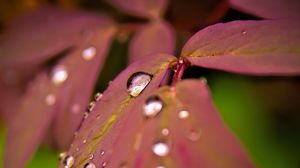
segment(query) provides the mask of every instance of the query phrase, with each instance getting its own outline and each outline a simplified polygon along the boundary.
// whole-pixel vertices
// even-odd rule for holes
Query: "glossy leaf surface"
[[[107,1],[120,10],[126,13],[134,16],[152,18],[156,18],[164,14],[164,12],[166,9],[168,4],[168,0],[150,0],[152,1],[146,0],[129,0],[125,1],[121,0],[107,0]]]
[[[172,26],[168,23],[162,20],[158,20],[150,23],[142,27],[137,31],[132,40],[130,44],[129,50],[130,62],[141,59],[141,58],[151,54],[160,53],[173,54],[175,47],[176,38],[175,37],[175,31]]]
[[[184,47],[181,55],[189,60],[194,65],[203,67],[223,70],[238,73],[258,75],[281,75],[285,76],[298,75],[300,74],[300,31],[299,33],[300,24],[291,20],[281,21],[238,21],[222,24],[214,25],[200,31],[189,40]]]
[[[92,114],[86,121],[74,143],[68,153],[68,155],[74,156],[76,161],[74,166],[79,166],[88,163],[93,163],[96,165],[104,165],[108,167],[120,167],[124,166],[137,168],[146,167],[155,167],[159,166],[176,167],[253,167],[251,162],[238,142],[229,130],[226,128],[212,104],[210,95],[207,85],[200,81],[189,80],[177,83],[176,88],[164,87],[155,92],[151,93],[145,90],[145,94],[128,103],[117,107],[119,115],[109,115],[107,111],[95,118],[96,113]],[[158,96],[163,103],[163,110],[155,116],[147,118],[143,114],[143,107],[147,99],[152,96]],[[167,152],[164,153],[163,145],[155,149],[154,145],[158,143],[167,144]],[[186,118],[178,117],[181,110],[186,110],[188,114]],[[100,120],[106,120],[101,124]],[[97,127],[91,125],[96,123]],[[104,101],[105,94],[102,101]]]
[[[283,19],[300,18],[300,10],[299,12],[300,6],[300,1],[296,0],[262,0],[264,1],[258,0],[230,0],[232,6],[244,12],[258,16],[263,18],[272,19]]]
[[[133,63],[114,80],[103,94],[103,96],[96,105],[95,110],[91,112],[87,119],[85,120],[67,154],[75,157],[75,167],[81,167],[90,161],[97,165],[101,165],[105,161],[112,159],[111,151],[116,144],[122,141],[127,140],[120,137],[130,132],[131,129],[139,129],[138,124],[133,127],[130,125],[141,121],[136,110],[131,110],[134,108],[140,108],[144,101],[154,90],[158,88],[162,81],[165,80],[165,75],[170,63],[177,60],[175,58],[167,55],[154,55],[151,60],[146,59]],[[145,89],[143,90],[141,94],[136,97],[131,97],[128,92],[126,83],[135,72],[143,72],[152,75],[152,79]],[[126,142],[124,145],[131,145]],[[119,149],[120,153],[123,150]],[[136,120],[138,116],[139,120]]]

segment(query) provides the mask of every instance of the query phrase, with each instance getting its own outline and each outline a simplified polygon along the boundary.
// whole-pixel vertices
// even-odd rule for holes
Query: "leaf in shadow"
[[[129,51],[129,57],[130,55],[129,61],[132,62],[138,60],[143,57],[147,56],[151,54],[159,53],[174,54],[176,38],[175,37],[175,31],[172,26],[168,23],[162,20],[156,20],[140,28],[133,37],[133,38],[130,44]]]
[[[97,104],[94,110],[90,114],[84,122],[71,146],[67,154],[75,157],[75,162],[74,167],[82,167],[90,161],[97,165],[106,164],[105,161],[113,156],[111,153],[116,143],[120,140],[127,146],[128,142],[119,138],[120,134],[126,133],[129,129],[133,129],[133,127],[128,125],[134,124],[136,117],[135,118],[136,112],[131,109],[141,107],[145,98],[147,98],[154,90],[158,88],[162,81],[165,80],[165,75],[170,63],[176,61],[176,58],[168,55],[159,54],[151,56],[153,59],[143,59],[132,64],[125,70],[110,84],[108,88],[103,94],[103,96]],[[152,76],[150,82],[142,92],[134,97],[130,96],[127,87],[128,80],[135,79],[131,76],[137,72],[141,72],[137,74],[148,74]],[[137,86],[139,86],[139,82],[137,82]],[[126,121],[130,120],[132,123]],[[65,167],[62,164],[61,167]]]
[[[300,30],[300,23],[290,20],[277,20],[275,21],[236,21],[228,23],[214,25],[198,32],[186,43],[181,54],[184,57],[190,61],[194,65],[203,67],[223,70],[238,73],[257,75],[276,75],[291,76],[300,74]]]
[[[43,72],[38,74],[37,78],[33,83],[29,85],[27,93],[22,97],[21,105],[18,109],[16,115],[13,119],[13,124],[9,124],[9,131],[7,140],[5,168],[23,167],[27,160],[31,158],[36,149],[43,139],[49,127],[51,138],[50,142],[56,149],[66,149],[73,137],[73,134],[80,124],[85,107],[88,103],[98,76],[100,72],[110,45],[111,41],[116,30],[112,25],[106,23],[87,29],[82,29],[88,32],[82,35],[80,43],[78,43],[76,49],[68,55],[61,59],[52,69],[50,75]]]
[[[16,77],[28,76],[45,62],[52,58],[65,49],[78,45],[82,39],[82,33],[89,30],[91,28],[102,25],[107,25],[112,24],[110,19],[104,16],[91,14],[82,12],[72,12],[64,11],[52,7],[44,8],[28,14],[7,26],[0,39],[1,62],[0,63],[1,70],[6,69],[12,70],[16,73]]]
[[[117,8],[122,11],[126,13],[134,16],[152,18],[157,18],[163,15],[167,7],[169,1],[167,0],[150,0],[152,1],[146,0],[129,0],[125,1],[121,0],[107,0],[108,3],[110,3]]]
[[[266,0],[262,1],[258,0],[230,0],[232,6],[238,9],[263,18],[272,19],[288,19],[295,18],[299,19],[300,15],[299,8],[300,10],[300,1],[296,0]]]
[[[51,7],[43,8],[32,13],[28,14],[12,23],[5,30],[1,35],[0,42],[0,83],[3,83],[4,89],[6,90],[10,88],[23,91],[27,82],[32,79],[37,72],[43,68],[48,61],[55,59],[61,55],[62,51],[66,51],[72,47],[78,47],[82,41],[92,34],[89,31],[95,27],[112,25],[112,21],[107,17],[100,15],[94,15],[81,12],[67,12]],[[0,99],[7,99],[4,101],[9,103],[21,96],[22,92],[14,96],[9,95],[7,96],[1,95]],[[8,112],[2,102],[1,100],[1,113],[2,113],[11,113],[4,118],[9,118],[13,113],[13,111]],[[8,97],[12,97],[9,101]]]

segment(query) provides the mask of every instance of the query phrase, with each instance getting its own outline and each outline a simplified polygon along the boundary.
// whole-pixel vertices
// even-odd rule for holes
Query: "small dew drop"
[[[169,129],[167,128],[163,128],[161,132],[163,136],[164,135],[165,136],[169,135]]]
[[[105,153],[105,151],[103,150],[102,151],[101,149],[100,154],[102,157]]]
[[[72,113],[77,114],[80,112],[80,105],[79,104],[76,104],[72,105],[71,109]]]
[[[127,84],[128,93],[133,97],[137,97],[146,87],[150,82],[152,77],[148,74],[143,72],[139,72],[135,73],[128,79]]]
[[[84,145],[87,141],[85,138],[83,141],[83,143]]]
[[[107,166],[107,162],[102,162],[102,168],[106,167]]]
[[[186,110],[182,110],[178,113],[178,117],[181,119],[185,119],[189,117],[189,112]]]
[[[242,30],[242,35],[246,35],[247,34],[246,30]]]
[[[167,168],[165,166],[159,165],[160,166],[156,166],[156,168]]]
[[[95,101],[99,101],[102,97],[103,96],[102,93],[98,92],[99,93],[96,93],[94,97]]]
[[[55,85],[59,86],[60,85],[66,81],[68,77],[68,74],[66,69],[65,66],[60,65],[56,67],[55,67],[52,72],[52,81]]]
[[[167,144],[163,142],[157,142],[159,143],[155,143],[152,148],[153,153],[157,155],[157,156],[161,156],[162,157],[168,155],[169,151],[169,148]]]
[[[89,159],[92,160],[94,156],[93,154],[90,154]]]
[[[95,107],[96,103],[93,101],[89,103],[88,110],[89,112],[93,111],[93,110]]]
[[[200,81],[204,84],[207,84],[207,79],[204,77],[200,77]]]
[[[152,97],[150,97],[146,102],[143,107],[143,112],[145,117],[150,118],[157,116],[161,111],[163,106],[163,102],[156,96]]]
[[[85,49],[84,49],[82,53],[82,55],[83,59],[88,61],[93,59],[95,57],[96,53],[96,48],[94,47],[89,47]]]
[[[66,152],[63,152],[59,153],[59,160],[63,160],[66,156]]]
[[[89,113],[88,112],[84,112],[83,117],[85,119],[88,117]]]
[[[96,165],[94,163],[90,162],[91,163],[86,163],[84,166],[84,168],[96,168]]]
[[[56,100],[56,96],[54,94],[51,94],[47,95],[45,100],[47,105],[49,105],[50,106],[55,104]]]
[[[74,157],[72,156],[66,156],[63,162],[63,163],[65,167],[66,168],[70,168],[74,165],[75,161]]]
[[[195,141],[199,140],[199,139],[201,135],[201,130],[195,129],[191,129],[189,134],[188,137],[191,141]]]

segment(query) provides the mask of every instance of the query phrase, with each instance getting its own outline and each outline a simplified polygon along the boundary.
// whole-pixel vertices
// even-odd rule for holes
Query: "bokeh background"
[[[259,77],[245,76],[200,68],[191,68],[184,74],[184,78],[195,78],[206,77],[212,91],[213,99],[224,120],[237,136],[245,147],[251,157],[259,168],[300,168],[300,77]],[[235,20],[240,20],[261,19],[228,7],[225,1],[215,0],[198,2],[191,0],[190,5],[199,7],[198,12],[193,10],[187,10],[189,5],[175,5],[168,8],[165,18],[175,26],[177,33],[177,45],[178,51],[190,35],[203,28],[215,22],[227,22]],[[120,22],[143,22],[142,19],[133,17],[125,14],[117,10],[110,5],[100,0],[0,0],[0,28],[1,32],[5,30],[5,25],[25,13],[42,7],[50,4],[61,8],[65,10],[82,10],[108,13]],[[117,38],[114,42],[104,68],[100,75],[95,91],[103,91],[106,87],[108,82],[112,80],[115,76],[127,66],[127,61],[128,45],[131,35]],[[31,168],[49,168],[56,167],[58,162],[58,151],[54,151],[46,146],[41,146],[35,156],[26,167]],[[0,163],[2,166],[6,130],[2,119],[0,123]],[[213,21],[210,17],[213,13],[217,19]],[[174,4],[180,4],[178,0],[174,0]],[[177,8],[182,8],[182,12],[177,12]]]

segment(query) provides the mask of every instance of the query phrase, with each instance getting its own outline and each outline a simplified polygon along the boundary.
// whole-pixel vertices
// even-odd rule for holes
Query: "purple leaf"
[[[62,11],[55,8],[49,8],[45,8],[26,15],[23,17],[17,20],[6,28],[0,39],[0,50],[1,54],[0,71],[8,70],[7,69],[15,73],[16,78],[26,78],[34,72],[46,61],[52,58],[61,52],[71,47],[78,45],[82,41],[84,33],[88,33],[89,29],[95,27],[102,25],[108,25],[112,24],[108,17],[78,12],[79,13]]]
[[[299,22],[289,20],[283,21],[278,20],[276,21],[237,21],[224,24],[219,24],[212,26],[200,31],[191,38],[185,45],[181,54],[184,57],[190,61],[194,65],[203,67],[223,70],[232,72],[257,75],[276,75],[291,76],[300,74],[300,26]]]
[[[73,51],[60,60],[53,68],[48,76],[44,73],[39,74],[36,80],[29,86],[29,90],[24,96],[18,109],[17,114],[13,119],[13,123],[9,125],[9,133],[7,141],[5,167],[10,168],[19,167],[23,167],[28,159],[30,159],[36,149],[43,139],[47,130],[51,123],[50,133],[52,136],[52,145],[58,149],[65,149],[71,141],[73,137],[73,133],[79,126],[85,108],[88,103],[90,96],[93,92],[95,82],[103,64],[113,36],[116,30],[113,26],[104,22],[92,28],[87,29],[89,33],[82,35],[81,40]]]
[[[168,0],[126,0],[128,1],[120,0],[106,0],[120,10],[131,15],[140,17],[155,18],[159,17],[163,15],[166,9],[168,4]]]
[[[85,122],[85,123],[67,154],[75,159],[75,167],[79,167],[88,164],[94,164],[98,166],[117,167],[125,166],[134,168],[153,167],[163,166],[170,167],[253,167],[253,165],[236,139],[223,123],[212,104],[208,87],[200,81],[184,81],[177,84],[176,88],[164,87],[153,93],[156,86],[149,86],[144,93],[134,100],[123,97],[117,100],[111,97],[115,94],[111,94],[101,100],[97,109]],[[143,110],[145,106],[149,105],[149,98],[153,96],[158,96],[158,99],[151,99],[156,108],[147,112]],[[111,106],[101,106],[101,101],[107,104],[108,102],[115,105]],[[120,87],[120,83],[111,86],[107,92],[114,88]],[[131,75],[125,72],[123,78],[126,79]],[[123,85],[123,92],[118,91],[123,95],[126,91]],[[127,81],[117,81],[124,85]],[[157,105],[162,102],[162,106]],[[163,107],[161,111],[159,107]]]
[[[163,54],[150,56],[153,59],[143,59],[132,64],[124,71],[110,84],[108,88],[103,94],[103,96],[97,104],[95,108],[84,122],[70,148],[66,154],[75,157],[75,163],[74,167],[82,167],[89,161],[89,157],[96,165],[100,165],[107,159],[112,159],[111,150],[116,143],[124,142],[124,145],[129,145],[132,143],[126,139],[118,138],[133,129],[139,129],[139,123],[142,118],[137,117],[140,115],[137,110],[133,109],[134,108],[139,109],[143,103],[144,99],[148,97],[165,79],[165,75],[170,63],[171,63],[177,60],[173,57]],[[128,83],[131,91],[142,89],[140,87],[130,87],[132,86],[139,86],[139,84],[147,87],[139,94],[130,94],[135,96],[130,96],[127,87]],[[136,80],[136,85],[130,85],[131,79],[139,79],[137,78],[132,78],[133,73],[134,74],[145,76],[140,81]],[[145,83],[151,76],[151,80],[149,84]]]
[[[230,0],[232,6],[238,9],[263,18],[272,19],[281,19],[286,18],[284,19],[293,18],[300,18],[300,11],[299,13],[300,5],[300,1],[298,0],[262,0],[264,1],[258,0]]]
[[[158,20],[150,23],[142,27],[136,33],[131,41],[129,50],[130,62],[132,62],[146,56],[150,54],[159,53],[173,54],[174,53],[175,45],[175,31],[171,25],[166,22],[162,20]]]

